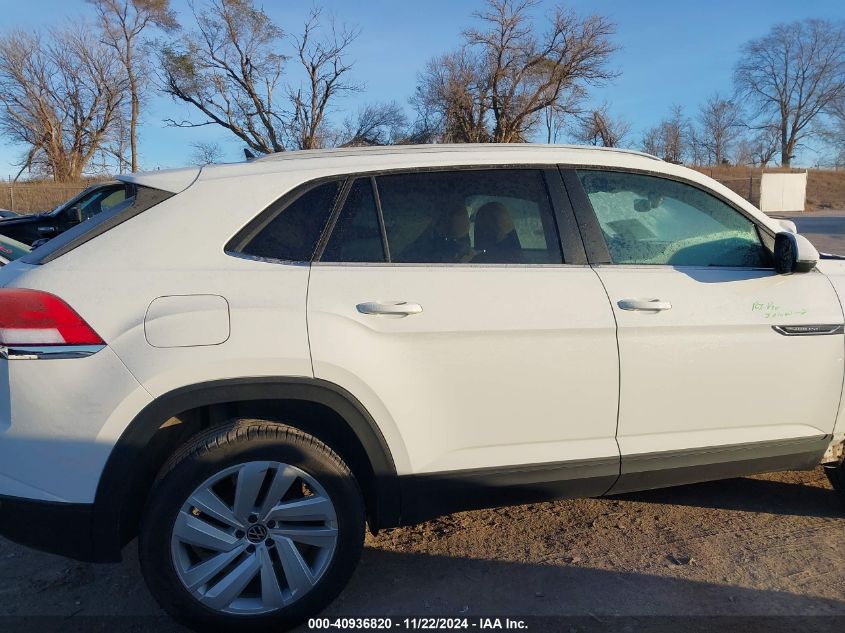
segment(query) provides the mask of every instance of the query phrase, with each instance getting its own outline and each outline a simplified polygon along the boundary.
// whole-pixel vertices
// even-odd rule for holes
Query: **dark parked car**
[[[30,245],[37,241],[54,237],[62,233],[82,221],[94,216],[134,195],[134,186],[114,181],[90,186],[77,195],[50,211],[45,213],[0,219],[0,234]]]

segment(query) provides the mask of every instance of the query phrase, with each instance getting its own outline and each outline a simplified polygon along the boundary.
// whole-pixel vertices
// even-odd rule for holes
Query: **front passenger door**
[[[654,487],[755,472],[811,466],[817,463],[835,422],[843,378],[843,311],[829,281],[820,273],[776,275],[764,239],[769,239],[750,218],[710,192],[686,183],[645,174],[585,169],[566,177],[573,198],[590,207],[607,248],[607,262],[595,267],[609,295],[618,326],[621,377],[618,439],[622,457],[622,475],[613,492]],[[816,335],[790,335],[792,326],[823,325]]]

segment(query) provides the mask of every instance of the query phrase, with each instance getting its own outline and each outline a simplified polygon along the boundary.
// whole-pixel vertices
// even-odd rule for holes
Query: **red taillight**
[[[7,288],[0,290],[0,345],[8,346],[99,345],[105,344],[97,333],[70,307],[60,298],[49,293],[34,290]]]

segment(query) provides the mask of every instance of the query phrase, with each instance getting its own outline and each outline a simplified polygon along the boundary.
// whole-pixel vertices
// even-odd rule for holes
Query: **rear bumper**
[[[61,503],[28,499],[0,495],[0,535],[20,544],[47,552],[87,562],[114,562],[119,560],[119,553],[111,552],[97,546],[97,539],[93,535],[93,506],[89,504],[79,504]]]
[[[106,347],[86,356],[58,358],[54,356],[44,358],[33,349],[32,358],[9,360],[0,356],[0,496],[54,502],[60,504],[93,504],[103,469],[114,447],[126,426],[152,399],[110,348]],[[91,350],[74,349],[65,351],[81,354]]]

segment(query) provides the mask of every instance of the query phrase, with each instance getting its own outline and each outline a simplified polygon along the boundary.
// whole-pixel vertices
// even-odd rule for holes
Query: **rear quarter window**
[[[320,184],[308,186],[283,197],[274,203],[251,222],[226,245],[226,251],[263,259],[293,262],[310,262],[330,216],[342,181],[334,180]]]

